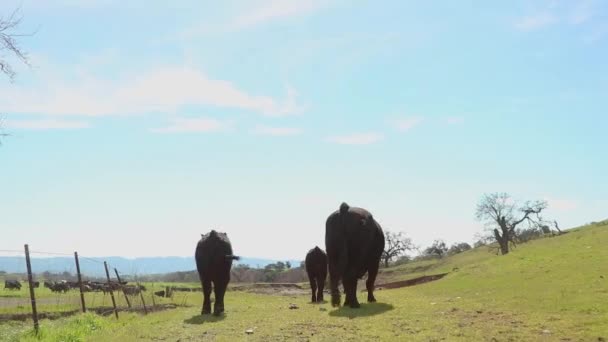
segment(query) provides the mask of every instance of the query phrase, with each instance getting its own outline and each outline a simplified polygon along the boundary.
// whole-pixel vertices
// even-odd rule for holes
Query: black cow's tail
[[[227,255],[224,257],[228,260],[240,260],[240,256],[231,255]]]
[[[347,203],[343,202],[340,206],[340,207],[339,211],[341,216],[344,217],[344,216],[348,211],[350,208],[350,207]]]

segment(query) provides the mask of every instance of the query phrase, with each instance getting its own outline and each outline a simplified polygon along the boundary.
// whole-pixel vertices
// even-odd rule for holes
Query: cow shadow
[[[216,316],[211,314],[202,315],[198,314],[188,319],[185,319],[183,322],[187,324],[191,324],[198,325],[206,323],[212,323],[221,321],[225,319],[225,314],[221,314],[220,316]]]
[[[329,315],[335,317],[346,317],[351,318],[372,316],[384,313],[394,309],[394,305],[383,303],[361,303],[361,307],[356,309],[351,308],[342,306],[336,310],[330,311]]]

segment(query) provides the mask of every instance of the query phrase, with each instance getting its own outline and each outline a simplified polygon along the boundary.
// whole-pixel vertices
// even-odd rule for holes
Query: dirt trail
[[[42,312],[38,314],[38,319],[47,319],[52,320],[70,316],[80,313],[80,309],[60,312]],[[18,314],[0,314],[0,322],[13,320],[24,321],[32,318],[31,313],[20,313]],[[147,313],[174,309],[183,305],[171,304],[161,304],[147,307]],[[87,309],[88,312],[94,312],[100,315],[108,316],[114,314],[114,311],[112,307],[94,307],[96,308]],[[131,312],[144,313],[145,311],[143,307],[134,307],[132,308],[117,308],[117,312]]]
[[[80,305],[80,297],[67,296],[62,298],[52,298],[54,297],[40,298],[36,299],[36,303],[39,305],[52,304],[50,305],[65,304],[71,304]],[[0,297],[0,308],[16,307],[21,306],[30,306],[30,298]]]
[[[377,289],[392,289],[413,286],[423,284],[429,282],[435,281],[441,279],[449,273],[442,273],[444,274],[439,274],[419,277],[412,279],[401,281],[393,282],[382,284],[378,284],[374,287]]]
[[[302,288],[299,284],[291,283],[254,283],[256,284],[239,285],[232,287],[231,290],[238,291],[242,291],[261,294],[265,294],[280,295],[290,296],[305,295],[310,293],[310,290]]]

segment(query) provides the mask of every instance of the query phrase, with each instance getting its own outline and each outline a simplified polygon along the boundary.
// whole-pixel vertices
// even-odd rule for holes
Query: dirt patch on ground
[[[80,305],[80,297],[70,296],[54,298],[56,297],[37,298],[35,302],[39,305],[67,304]],[[23,306],[30,306],[31,299],[27,298],[8,298],[4,297],[0,299],[0,308],[9,308]]]
[[[250,284],[236,285],[231,287],[230,290],[235,291],[242,291],[251,293],[273,295],[293,296],[308,295],[310,294],[310,289],[295,283],[256,283]],[[438,280],[449,274],[447,273],[434,275],[424,276],[408,280],[378,284],[374,287],[377,289],[392,289],[418,285],[429,282]],[[362,279],[358,285],[362,292],[366,291],[365,286],[365,281]],[[329,289],[327,286],[324,292],[325,293],[329,294]]]
[[[423,284],[428,282],[435,281],[441,279],[449,273],[445,273],[443,274],[432,275],[419,277],[412,279],[401,281],[393,282],[382,284],[378,284],[374,287],[377,289],[392,289],[413,286]]]
[[[305,295],[310,293],[310,290],[302,288],[299,284],[291,283],[254,283],[256,284],[239,285],[232,287],[231,290],[236,291],[241,291],[253,293],[262,294],[283,295],[288,296]]]
[[[38,313],[38,320],[46,319],[53,320],[77,314],[81,312],[81,310],[69,310],[71,311],[55,312],[44,312]],[[32,317],[31,313],[22,313],[18,314],[0,314],[0,322],[7,321],[25,321],[31,319]],[[174,309],[182,305],[170,304],[162,304],[147,307],[147,313]],[[87,309],[88,312],[94,312],[99,315],[106,316],[114,314],[114,309],[111,307],[97,307],[95,308]],[[145,313],[144,307],[136,307],[134,308],[117,308],[117,312],[130,312]]]

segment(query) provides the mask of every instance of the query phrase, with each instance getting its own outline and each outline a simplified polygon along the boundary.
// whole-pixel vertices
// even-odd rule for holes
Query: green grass
[[[41,321],[42,341],[146,341],[150,340],[195,341],[206,339],[220,341],[240,341],[309,340],[314,341],[361,340],[434,341],[596,341],[601,337],[608,339],[608,251],[604,245],[608,240],[608,226],[592,226],[574,230],[562,236],[536,240],[520,246],[506,256],[497,256],[483,247],[445,259],[421,261],[383,270],[381,282],[406,279],[421,275],[452,272],[439,281],[413,287],[377,291],[378,304],[363,303],[361,309],[333,308],[328,304],[308,304],[309,295],[295,297],[260,295],[236,291],[228,292],[226,299],[226,315],[220,318],[200,316],[201,294],[196,292],[183,300],[191,306],[147,315],[121,313],[120,318],[83,315],[52,321]],[[29,323],[0,323],[0,341],[34,340]],[[296,303],[300,308],[290,311],[289,303]],[[365,293],[359,292],[358,297],[363,302]],[[245,334],[246,329],[253,329],[253,335]]]

